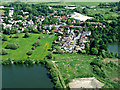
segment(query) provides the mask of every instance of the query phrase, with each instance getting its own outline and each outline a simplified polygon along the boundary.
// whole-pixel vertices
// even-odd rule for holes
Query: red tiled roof
[[[53,30],[51,31],[58,32],[57,30]]]

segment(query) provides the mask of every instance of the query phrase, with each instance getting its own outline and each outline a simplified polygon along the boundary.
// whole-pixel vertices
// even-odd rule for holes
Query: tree
[[[89,54],[90,50],[90,45],[87,43],[85,43],[85,49],[87,54]]]
[[[47,55],[48,59],[51,59],[52,57],[52,53],[50,53]]]
[[[31,50],[30,49],[27,53],[27,55],[32,55],[33,51]]]
[[[40,46],[40,40],[39,40],[35,41],[36,42],[32,45],[36,47],[39,46]]]
[[[84,14],[88,14],[88,9],[84,8],[83,11]]]
[[[91,54],[96,55],[98,54],[98,49],[96,48],[92,48],[91,50]]]
[[[8,37],[4,35],[2,35],[2,41],[7,41],[8,39]]]
[[[29,36],[28,32],[26,32],[24,36],[24,38],[28,38]]]
[[[7,55],[8,53],[8,51],[4,49],[2,49],[2,52],[1,50],[0,55]]]
[[[62,17],[61,22],[65,22],[65,18],[64,20]]]
[[[19,44],[15,43],[8,43],[6,47],[4,48],[9,49],[15,49],[19,48]]]
[[[68,19],[67,22],[68,25],[71,25],[72,23],[70,19]]]

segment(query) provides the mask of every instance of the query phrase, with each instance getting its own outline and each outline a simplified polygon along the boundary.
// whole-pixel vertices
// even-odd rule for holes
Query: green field
[[[88,55],[74,54],[54,54],[55,58],[54,61],[56,61],[55,63],[61,74],[66,84],[71,80],[75,78],[86,77],[93,76],[92,67],[90,66],[90,62],[92,62],[92,60],[97,56],[92,55]]]
[[[52,42],[55,38],[56,37],[52,36],[51,37],[47,35],[43,34],[30,34],[30,37],[28,38],[23,38],[24,34],[22,33],[23,34],[19,34],[19,38],[10,38],[7,40],[9,41],[3,41],[2,48],[5,48],[8,42],[11,42],[18,43],[20,47],[18,49],[14,50],[9,49],[8,52],[10,52],[6,55],[3,55],[2,58],[4,60],[8,60],[6,59],[11,58],[13,60],[20,60],[27,59],[28,55],[26,53],[30,50],[32,50],[31,48],[34,47],[31,45],[33,45],[35,41],[37,41],[39,36],[41,36],[40,43],[41,41],[41,45],[40,46],[35,48],[36,49],[32,51],[34,52],[33,53],[30,57],[32,59],[36,59],[40,60],[45,58],[45,57],[48,53],[48,49],[51,47],[52,43]],[[9,38],[9,34],[8,36]]]
[[[112,67],[108,66],[103,67],[104,69],[104,71],[107,76],[107,78],[103,78],[98,75],[97,75],[93,72],[92,65],[89,64],[94,60],[96,60],[96,56],[92,55],[78,54],[54,54],[53,57],[55,58],[51,59],[51,61],[55,61],[55,64],[59,71],[60,71],[60,75],[61,75],[66,85],[72,80],[76,78],[94,77],[95,77],[100,81],[106,85],[102,88],[108,88],[106,87],[112,88],[114,86],[118,88],[119,83],[116,82],[118,81],[110,81],[113,79],[118,77],[119,76],[118,73],[118,68],[115,66],[111,68]]]

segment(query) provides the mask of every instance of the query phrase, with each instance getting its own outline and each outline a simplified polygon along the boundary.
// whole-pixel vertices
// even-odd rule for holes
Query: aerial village
[[[13,2],[15,3],[4,4],[0,6],[0,10],[4,11],[0,15],[0,37],[2,40],[2,49],[0,53],[2,56],[2,60],[1,60],[3,67],[11,64],[11,66],[3,71],[6,72],[10,68],[9,74],[5,74],[2,76],[6,75],[5,81],[10,83],[7,85],[13,84],[12,88],[17,84],[21,85],[23,83],[26,87],[29,82],[31,83],[30,87],[35,84],[35,89],[37,84],[39,88],[40,87],[45,86],[46,89],[48,84],[48,87],[63,88],[73,89],[76,88],[119,88],[119,63],[118,63],[120,56],[119,52],[117,52],[119,46],[114,43],[119,43],[119,30],[120,16],[119,18],[120,10],[118,4],[120,5],[120,3],[101,3],[96,4],[91,2],[89,7],[86,2],[86,6],[80,3],[67,3],[67,5],[61,5],[61,1],[58,6],[57,3],[34,3],[36,4],[31,3],[17,2]],[[38,77],[34,76],[30,76],[30,81],[22,83],[25,79],[33,74],[38,75]],[[25,66],[20,66],[21,70],[15,67],[19,64],[25,64]],[[28,71],[25,77],[21,73],[24,69],[26,73]],[[17,72],[13,73],[14,69],[15,68]],[[49,82],[46,78],[50,78]],[[21,84],[16,83],[22,81]],[[8,76],[13,76],[12,79]],[[14,75],[18,77],[17,80]],[[15,79],[15,84],[10,82],[14,82]],[[16,66],[12,66],[13,63]],[[45,67],[41,67],[42,64]],[[45,72],[47,68],[48,72]],[[36,71],[35,73],[31,71]],[[116,45],[116,49],[114,46]],[[8,77],[8,81],[6,78]],[[40,70],[38,69],[43,68]],[[37,72],[40,71],[40,73]]]
[[[17,15],[20,17],[26,19],[24,20],[15,20],[13,19],[14,9],[13,7],[9,7],[9,14],[10,20],[8,20],[8,23],[5,23],[3,19],[8,19],[8,16],[5,16],[4,13],[1,13],[1,24],[2,24],[4,29],[8,29],[9,27],[10,31],[12,28],[17,28],[18,32],[17,30],[18,33],[24,32],[25,28],[29,27],[27,26],[31,27],[35,29],[37,29],[38,25],[37,27],[38,24],[41,29],[43,27],[42,24],[46,17],[48,17],[52,16],[58,20],[59,22],[60,23],[50,24],[46,24],[45,23],[44,28],[41,32],[44,34],[51,34],[51,29],[58,37],[59,38],[55,41],[61,50],[64,50],[70,53],[74,52],[72,51],[77,51],[85,49],[85,43],[89,41],[89,36],[91,35],[91,31],[87,31],[89,30],[84,28],[86,27],[80,25],[76,25],[77,22],[79,22],[79,24],[83,24],[85,21],[87,24],[86,20],[91,19],[93,19],[93,17],[89,17],[76,12],[70,14],[66,16],[59,16],[55,14],[59,12],[56,10],[52,13],[47,16],[38,15],[38,16],[39,17],[35,16],[32,17],[36,18],[36,22],[34,23],[32,19],[29,18],[29,12],[26,12],[22,10],[17,10],[17,12],[19,12],[23,14],[24,15]],[[101,23],[95,22],[89,22],[91,25],[94,24],[93,26],[94,28],[98,26],[98,25],[104,28],[105,28],[105,25]],[[76,6],[66,6],[65,9],[72,9],[70,10],[77,8]],[[73,19],[72,24],[73,25],[68,25],[67,20],[68,22],[70,18]],[[6,8],[4,6],[0,6],[1,10],[2,9]],[[49,9],[52,9],[52,7],[49,7]],[[87,7],[81,7],[83,9]],[[20,25],[21,23],[22,27]],[[61,13],[63,12],[62,10]],[[91,8],[93,8],[92,6]],[[37,25],[36,23],[37,21]],[[77,43],[78,42],[80,43]]]

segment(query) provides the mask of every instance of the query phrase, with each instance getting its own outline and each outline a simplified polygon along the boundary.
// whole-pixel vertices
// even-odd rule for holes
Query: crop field
[[[55,38],[54,36],[50,36],[42,34],[30,34],[30,37],[28,38],[23,38],[24,34],[22,33],[23,34],[19,34],[19,38],[10,38],[7,40],[9,41],[3,41],[2,48],[5,48],[7,44],[7,43],[12,42],[17,43],[19,44],[19,48],[15,50],[7,49],[8,50],[8,54],[6,55],[2,55],[2,59],[4,60],[8,60],[6,59],[11,58],[13,60],[20,60],[27,59],[28,55],[26,54],[29,50],[33,50],[32,49],[33,46],[32,46],[35,42],[36,41],[37,41],[39,36],[41,36],[40,43],[41,41],[41,45],[40,46],[35,48],[35,49],[30,57],[32,59],[36,59],[40,60],[45,58],[45,57],[48,53],[48,49],[51,47],[52,43],[52,42]],[[8,36],[9,38],[9,34]]]

